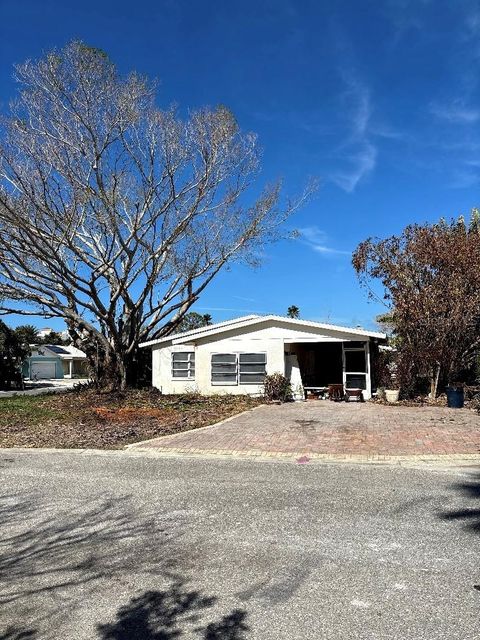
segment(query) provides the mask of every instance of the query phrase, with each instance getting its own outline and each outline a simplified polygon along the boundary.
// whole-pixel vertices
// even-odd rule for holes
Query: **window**
[[[237,384],[237,358],[236,354],[213,354],[211,361],[211,378],[212,384]]]
[[[228,353],[226,354],[212,354],[211,361],[211,379],[212,385],[262,384],[266,373],[266,353]]]
[[[195,379],[195,352],[172,352],[172,378]]]
[[[266,373],[266,353],[244,353],[239,355],[239,384],[262,384]]]

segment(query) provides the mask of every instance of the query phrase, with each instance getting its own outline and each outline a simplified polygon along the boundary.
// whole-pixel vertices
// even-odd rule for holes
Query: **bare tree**
[[[0,312],[63,317],[78,345],[85,336],[104,355],[105,375],[112,385],[123,388],[135,379],[139,343],[172,332],[217,273],[235,259],[256,263],[261,245],[279,238],[279,226],[311,191],[309,186],[298,200],[279,206],[280,184],[266,187],[253,204],[247,205],[245,191],[251,186],[258,169],[258,151],[255,135],[241,132],[231,112],[223,107],[198,110],[182,120],[174,108],[162,111],[155,106],[155,85],[134,73],[123,79],[105,53],[74,41],[62,50],[15,67],[20,89],[0,132]]]

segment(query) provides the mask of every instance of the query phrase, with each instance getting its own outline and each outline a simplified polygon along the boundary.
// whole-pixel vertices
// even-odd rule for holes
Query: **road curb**
[[[0,449],[0,455],[17,454],[39,455],[44,454],[59,455],[63,454],[92,455],[111,457],[185,458],[191,458],[215,460],[239,460],[265,462],[277,462],[301,464],[333,464],[408,467],[462,467],[480,466],[480,454],[406,455],[386,455],[374,454],[370,455],[350,454],[310,454],[306,451],[293,453],[256,451],[252,450],[247,452],[224,450],[206,450],[164,447],[141,447],[125,449],[85,449],[23,448],[6,448]]]
[[[244,451],[185,448],[163,447],[137,447],[128,450],[137,453],[143,452],[166,457],[193,457],[233,459],[246,459],[309,463],[321,462],[326,463],[368,464],[377,465],[412,466],[422,465],[421,466],[480,465],[480,454],[469,454],[415,455],[349,454],[312,454],[307,451],[297,452],[276,452],[256,450]]]

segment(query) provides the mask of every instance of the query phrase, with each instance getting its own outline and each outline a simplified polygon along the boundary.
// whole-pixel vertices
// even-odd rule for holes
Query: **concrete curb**
[[[134,451],[157,455],[163,457],[189,457],[233,459],[250,459],[266,461],[275,461],[311,463],[335,463],[407,466],[420,466],[480,465],[480,454],[468,454],[414,455],[346,454],[311,454],[307,452],[272,452],[251,450],[247,451],[163,447],[147,447],[143,448],[137,447]]]
[[[111,457],[185,458],[191,458],[217,460],[238,460],[268,462],[333,464],[376,465],[403,467],[427,467],[480,466],[480,454],[402,455],[384,455],[374,454],[370,455],[350,454],[310,454],[305,452],[287,453],[281,452],[249,451],[245,452],[224,450],[210,450],[150,447],[111,450],[92,449],[17,448],[6,448],[0,449],[0,455],[17,454],[60,454],[95,455]]]

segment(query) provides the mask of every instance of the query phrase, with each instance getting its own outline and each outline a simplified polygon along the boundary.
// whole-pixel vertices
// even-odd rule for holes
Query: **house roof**
[[[170,342],[173,344],[179,344],[206,337],[210,337],[228,330],[245,328],[270,322],[278,322],[289,325],[293,328],[318,329],[356,336],[363,337],[371,337],[383,340],[387,338],[385,333],[369,331],[362,329],[342,326],[298,319],[294,319],[282,316],[270,315],[261,316],[257,315],[250,315],[223,322],[197,328],[189,331],[171,335],[139,344],[142,348]]]
[[[82,351],[74,346],[58,345],[52,345],[47,344],[43,345],[35,345],[35,349],[45,349],[49,351],[56,356],[63,360],[78,359],[86,359],[86,354]]]

